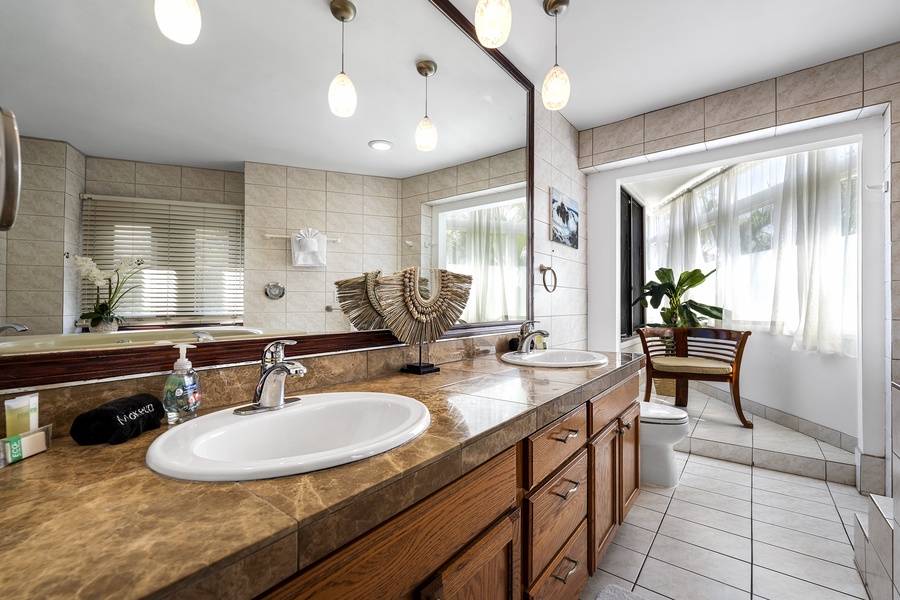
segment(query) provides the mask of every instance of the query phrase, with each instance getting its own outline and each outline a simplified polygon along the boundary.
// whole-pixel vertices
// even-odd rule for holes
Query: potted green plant
[[[722,319],[724,308],[709,305],[692,300],[686,300],[682,297],[689,290],[702,284],[716,269],[704,275],[700,269],[682,272],[676,282],[673,271],[665,267],[656,269],[655,273],[659,281],[649,281],[643,287],[640,295],[632,304],[640,303],[645,307],[649,305],[658,310],[664,299],[668,299],[668,305],[659,310],[664,324],[649,324],[653,326],[678,327],[698,327],[703,325],[707,318]],[[675,396],[675,381],[670,379],[655,379],[654,385],[658,394],[670,396]],[[675,354],[674,345],[666,349],[668,354]]]

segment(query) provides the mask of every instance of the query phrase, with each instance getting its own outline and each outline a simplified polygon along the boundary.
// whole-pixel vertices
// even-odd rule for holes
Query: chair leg
[[[688,396],[689,384],[687,379],[677,379],[676,384],[675,407],[688,407]]]
[[[650,368],[646,368],[646,377],[644,398],[644,402],[649,402],[650,400],[652,380]]]
[[[739,388],[739,384],[737,380],[731,380],[731,389],[734,409],[738,417],[745,428],[753,429],[753,423],[747,420],[743,413],[741,405]]]

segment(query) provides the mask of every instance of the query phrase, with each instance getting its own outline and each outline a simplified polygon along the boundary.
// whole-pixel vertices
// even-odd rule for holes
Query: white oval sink
[[[569,367],[602,366],[608,364],[608,358],[602,354],[588,351],[556,349],[536,350],[527,354],[519,354],[511,351],[500,356],[501,360],[511,364],[533,367]]]
[[[376,455],[408,442],[425,431],[430,423],[430,412],[421,402],[401,395],[365,392],[339,392],[333,393],[301,395],[299,400],[280,410],[247,415],[236,415],[229,409],[202,416],[172,428],[154,441],[147,452],[147,464],[154,471],[173,478],[200,481],[234,481],[260,479],[301,473],[333,467]]]

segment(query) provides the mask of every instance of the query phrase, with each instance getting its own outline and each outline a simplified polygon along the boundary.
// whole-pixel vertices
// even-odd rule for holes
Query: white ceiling
[[[356,86],[359,99],[356,115],[346,119],[332,115],[327,104],[327,87],[340,69],[340,22],[331,16],[328,0],[200,0],[203,26],[197,43],[187,47],[165,39],[156,26],[152,0],[0,0],[0,105],[15,112],[22,135],[68,141],[87,155],[242,171],[244,160],[404,178],[525,146],[525,92],[432,5],[424,0],[357,0],[358,16],[346,26],[346,71]],[[430,153],[416,150],[413,131],[424,114],[425,83],[414,64],[424,58],[435,60],[439,70],[429,81],[429,115],[438,127],[438,147]],[[373,138],[393,141],[394,150],[379,153],[366,146]]]
[[[331,116],[326,103],[327,86],[339,69],[340,24],[329,14],[328,0],[200,1],[204,27],[195,46],[181,46],[162,37],[155,25],[152,0],[109,1],[99,0],[0,0],[0,105],[15,111],[23,135],[65,140],[90,155],[238,170],[248,160],[398,177],[405,177],[524,146],[524,95],[519,88],[425,0],[357,0],[359,16],[346,26],[346,69],[359,93],[359,109],[349,120]],[[574,1],[559,18],[560,60],[572,79],[572,97],[562,114],[580,130],[780,75],[900,40],[900,3],[895,0],[756,0],[752,3],[716,0],[643,0],[639,2]],[[502,52],[539,87],[552,64],[554,25],[537,0],[513,0],[513,31]],[[439,70],[429,83],[429,114],[439,128],[438,150],[424,154],[414,148],[413,131],[424,110],[424,81],[415,71],[416,60],[435,59]],[[390,139],[396,148],[379,154],[365,145],[372,139]],[[477,0],[451,0],[471,20]]]
[[[570,0],[570,7],[559,16],[559,62],[568,72],[573,90],[568,104],[561,112],[579,131],[763,80],[882,46],[900,40],[900,3],[895,0],[642,0]],[[514,29],[501,51],[540,89],[544,76],[553,65],[554,21],[542,10],[542,0],[512,0]],[[452,0],[453,4],[472,20],[477,0]]]

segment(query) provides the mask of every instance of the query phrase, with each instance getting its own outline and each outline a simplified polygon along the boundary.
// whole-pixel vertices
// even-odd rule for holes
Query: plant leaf
[[[713,306],[691,300],[687,300],[683,305],[698,313],[714,319],[723,319],[723,310],[721,307]]]

